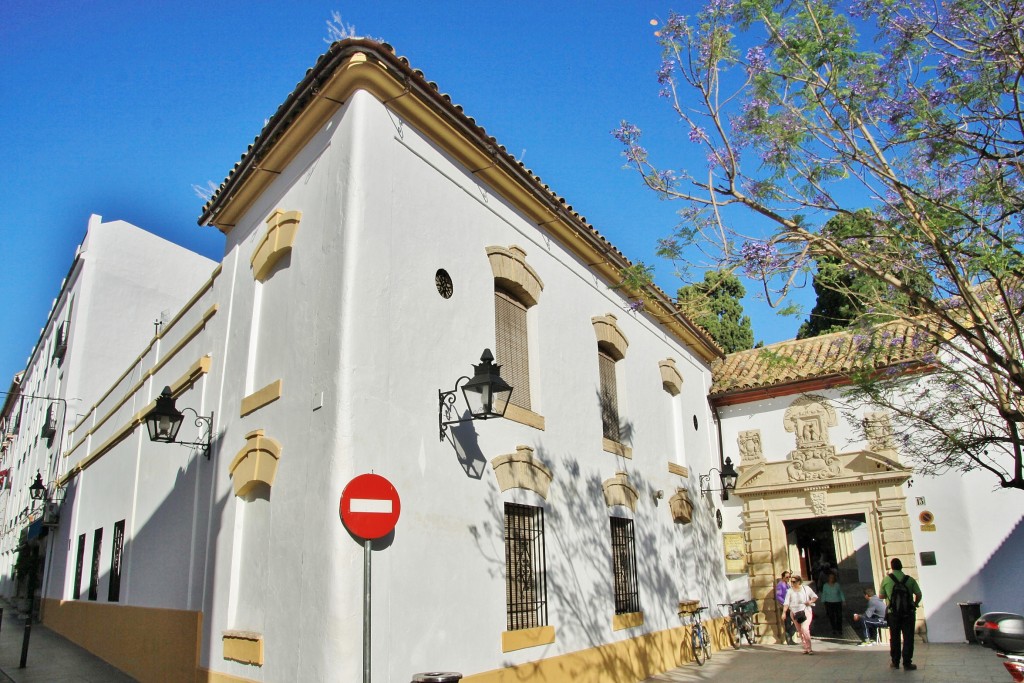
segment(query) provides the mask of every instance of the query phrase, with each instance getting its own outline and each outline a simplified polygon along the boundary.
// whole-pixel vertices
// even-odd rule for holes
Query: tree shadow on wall
[[[612,631],[615,610],[615,590],[612,561],[610,518],[612,512],[604,498],[603,481],[611,476],[607,457],[577,457],[570,453],[557,456],[535,445],[535,456],[552,470],[553,480],[544,509],[546,558],[547,624],[555,626],[557,642],[570,644],[571,651],[590,649],[590,657],[573,657],[554,666],[543,666],[543,658],[555,651],[555,645],[538,646],[530,657],[538,662],[517,665],[511,658],[503,663],[509,675],[523,681],[607,680],[638,681],[689,660],[688,646],[650,633],[679,626],[677,603],[685,597],[699,597],[705,605],[723,601],[727,591],[722,576],[716,577],[713,565],[698,558],[698,548],[716,542],[717,532],[713,511],[695,509],[694,521],[686,525],[675,523],[666,526],[654,516],[670,516],[667,504],[657,505],[648,492],[655,488],[639,474],[631,474],[630,480],[640,493],[633,519],[639,597],[645,625],[642,629]],[[490,496],[491,519],[469,529],[492,579],[506,580],[503,498],[493,491]],[[632,638],[627,656],[617,644]]]

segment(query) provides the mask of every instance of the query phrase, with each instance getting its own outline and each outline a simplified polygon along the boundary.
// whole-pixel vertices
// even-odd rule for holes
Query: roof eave
[[[459,108],[386,45],[367,39],[351,39],[333,44],[285,100],[202,211],[198,224],[215,226],[227,234],[246,209],[301,148],[320,122],[331,116],[356,89],[365,89],[424,127],[427,134],[446,128],[462,139],[456,158],[521,209],[542,229],[579,256],[609,284],[620,288],[623,271],[633,265],[576,212],[503,148]],[[666,293],[653,285],[640,291],[624,290],[627,296],[641,297],[653,305],[649,313],[707,363],[726,356],[710,336],[679,311]]]

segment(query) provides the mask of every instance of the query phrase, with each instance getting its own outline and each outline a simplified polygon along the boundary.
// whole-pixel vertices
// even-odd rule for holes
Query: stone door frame
[[[873,579],[878,585],[888,571],[890,559],[900,557],[908,574],[918,576],[917,563],[902,484],[910,477],[911,471],[900,468],[833,479],[758,486],[755,477],[740,477],[753,485],[737,487],[736,494],[744,500],[742,516],[748,557],[748,579],[752,597],[758,602],[764,617],[766,642],[784,642],[779,619],[780,613],[774,595],[777,578],[789,567],[788,546],[785,521],[826,516],[863,515],[868,529],[870,557]],[[925,633],[924,619],[919,619],[917,633]]]

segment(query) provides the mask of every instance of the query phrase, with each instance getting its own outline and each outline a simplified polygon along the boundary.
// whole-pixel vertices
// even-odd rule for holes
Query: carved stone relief
[[[892,425],[888,413],[882,412],[875,412],[865,414],[863,423],[869,449],[876,452],[890,450],[895,450]]]
[[[791,464],[786,468],[790,481],[809,481],[833,478],[839,475],[842,468],[840,459],[836,455],[835,447],[831,445],[828,430],[837,424],[837,417],[835,411],[822,396],[807,395],[796,399],[784,415],[784,427],[787,432],[794,433],[796,440],[796,449],[790,452],[789,457]]]
[[[787,468],[787,472],[791,481],[808,481],[828,479],[839,476],[841,469],[841,461],[836,455],[833,445],[819,448],[807,449],[798,449],[791,452],[789,458],[792,462]]]
[[[745,467],[765,462],[762,450],[761,436],[759,430],[750,430],[740,432],[737,439],[741,459],[740,466]]]
[[[828,511],[826,490],[814,490],[810,492],[810,502],[813,513],[817,516],[826,516]]]
[[[830,441],[828,433],[829,428],[836,426],[837,418],[835,410],[830,406],[825,398],[813,395],[806,395],[799,398],[788,408],[784,416],[784,426],[786,431],[796,434],[796,445],[798,449],[829,445]]]

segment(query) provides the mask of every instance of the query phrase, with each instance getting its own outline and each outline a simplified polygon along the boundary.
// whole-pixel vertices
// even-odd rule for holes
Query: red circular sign
[[[397,491],[390,481],[376,474],[363,474],[352,479],[343,491],[340,503],[340,515],[345,525],[352,534],[363,539],[376,539],[387,535],[395,528],[401,509],[400,501]]]

